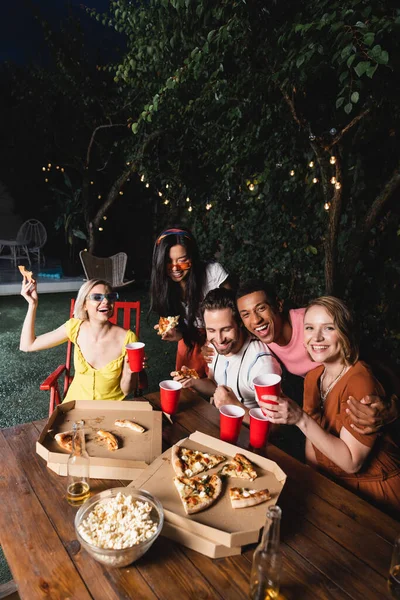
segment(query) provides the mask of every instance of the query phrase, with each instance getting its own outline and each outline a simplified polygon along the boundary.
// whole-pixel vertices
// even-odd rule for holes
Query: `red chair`
[[[72,353],[73,345],[71,341],[68,341],[67,348],[66,360],[65,364],[61,365],[50,375],[46,379],[40,386],[40,390],[50,391],[49,417],[57,406],[62,402],[60,393],[58,379],[64,372],[63,398],[65,396],[72,380],[71,371]],[[133,302],[115,302],[114,313],[110,321],[117,325],[120,316],[122,315],[122,327],[125,329],[130,329],[132,316],[130,311],[135,310],[135,325],[134,332],[139,339],[140,333],[140,300]],[[139,386],[134,395],[139,395],[141,389],[147,387],[146,377],[139,377]],[[71,298],[70,309],[70,318],[72,318],[75,304],[75,300]]]

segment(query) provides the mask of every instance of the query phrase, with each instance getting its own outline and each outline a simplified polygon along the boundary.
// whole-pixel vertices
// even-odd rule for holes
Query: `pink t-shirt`
[[[281,361],[290,373],[304,377],[311,370],[319,365],[312,361],[303,345],[304,337],[304,329],[303,324],[304,320],[305,308],[299,309],[293,309],[289,311],[289,315],[292,327],[292,336],[290,341],[286,346],[281,346],[275,343],[268,344],[268,346]]]

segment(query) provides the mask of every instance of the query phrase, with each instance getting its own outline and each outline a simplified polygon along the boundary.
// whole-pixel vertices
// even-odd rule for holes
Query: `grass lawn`
[[[66,344],[52,349],[36,353],[23,353],[19,351],[19,340],[22,324],[26,313],[27,303],[21,296],[2,296],[0,302],[0,426],[4,428],[30,421],[44,418],[48,415],[49,401],[49,393],[39,390],[40,383],[59,365],[65,362]],[[149,366],[148,374],[149,382],[149,391],[156,391],[161,380],[169,378],[175,364],[176,343],[162,342],[153,329],[157,319],[152,317],[147,322],[147,314],[149,305],[147,289],[134,289],[122,290],[120,294],[120,300],[140,300],[142,304],[141,309],[141,341],[145,342]],[[69,318],[69,303],[74,294],[68,293],[43,294],[39,299],[36,328],[37,335],[58,327]],[[11,576],[4,557],[0,554],[0,584],[10,580]]]

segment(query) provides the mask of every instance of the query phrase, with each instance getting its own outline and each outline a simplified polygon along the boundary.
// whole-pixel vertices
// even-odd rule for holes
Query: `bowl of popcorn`
[[[164,520],[163,508],[159,500],[144,490],[137,490],[133,488],[118,487],[107,490],[95,495],[86,501],[77,512],[75,519],[75,529],[77,538],[81,545],[93,558],[110,567],[121,567],[126,566],[139,559],[149,549],[161,532]]]

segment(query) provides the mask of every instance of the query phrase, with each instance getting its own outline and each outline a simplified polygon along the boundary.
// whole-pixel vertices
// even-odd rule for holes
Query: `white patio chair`
[[[110,257],[103,258],[97,257],[86,251],[81,251],[79,255],[87,279],[102,279],[108,281],[113,288],[120,288],[134,282],[136,280],[124,280],[127,261],[127,254],[123,252],[118,253]]]
[[[23,230],[24,224],[20,228],[14,240],[0,239],[0,253],[6,248],[10,248],[10,253],[1,256],[1,258],[7,259],[11,260],[14,266],[18,265],[17,264],[17,258],[23,258],[28,260],[29,266],[31,265],[31,262],[29,254],[28,245],[30,240],[25,237],[25,230]]]
[[[45,264],[45,259],[43,254],[41,251],[47,240],[47,232],[43,224],[36,219],[30,219],[23,223],[18,233],[21,234],[21,237],[28,241],[27,245],[28,253],[36,257],[38,265]],[[17,258],[18,256],[18,248],[17,250]]]

